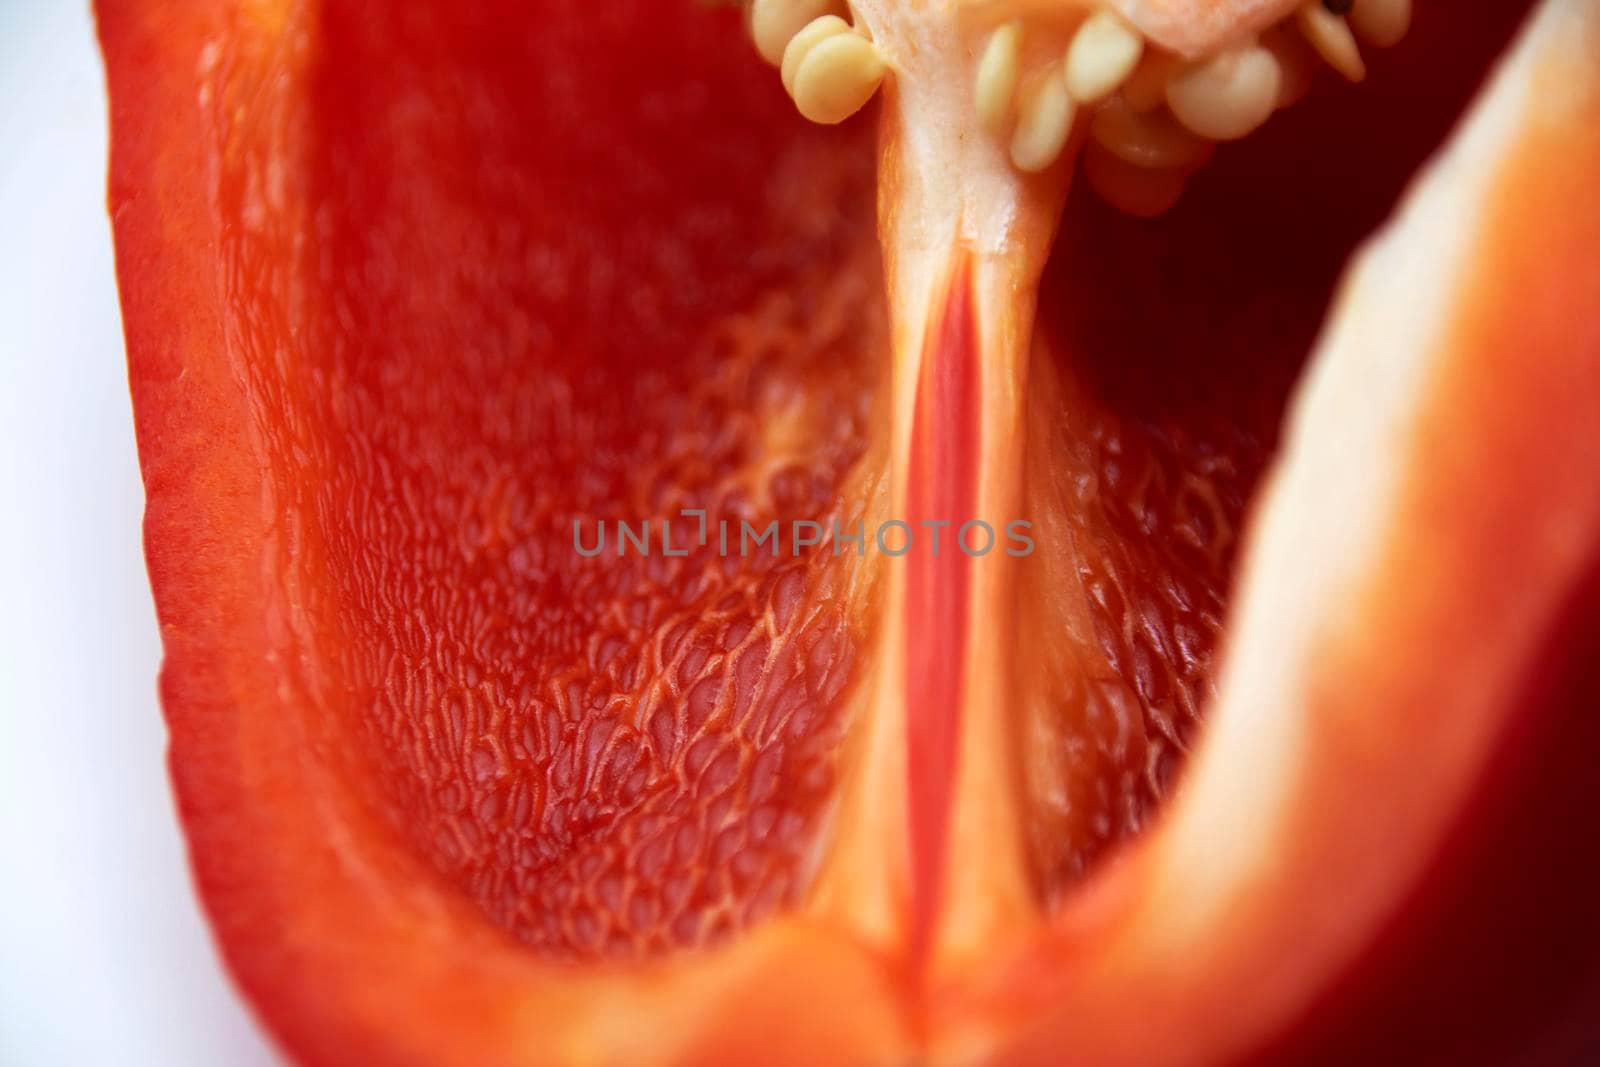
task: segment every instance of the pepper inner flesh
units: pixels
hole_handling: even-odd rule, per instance
[[[802,123],[731,17],[664,11],[652,0],[619,0],[599,19],[588,5],[551,5],[534,25],[520,2],[368,12],[324,5],[306,114],[265,116],[304,152],[268,163],[252,151],[219,153],[247,385],[261,414],[274,485],[312,587],[305,655],[328,730],[350,750],[362,791],[447,885],[536,951],[566,958],[637,958],[716,942],[780,909],[803,906],[839,830],[841,782],[859,771],[859,718],[871,700],[888,598],[881,555],[814,550],[663,554],[661,520],[689,535],[685,507],[739,524],[883,520],[892,477],[891,320],[876,237],[872,131],[867,120],[828,131]],[[1155,815],[1203,715],[1243,513],[1345,256],[1388,212],[1415,167],[1443,138],[1518,12],[1422,18],[1407,51],[1360,88],[1320,92],[1289,119],[1219,153],[1166,218],[1136,221],[1075,188],[1042,281],[1025,408],[1023,506],[1039,547],[1017,600],[1008,721],[1023,770],[1018,801],[1030,887],[1040,914]],[[296,284],[263,275],[258,250],[273,242],[298,248]],[[616,557],[616,522],[652,521],[655,552]],[[608,551],[590,560],[573,550],[575,521],[588,545],[604,521]],[[293,291],[293,327],[260,293]]]

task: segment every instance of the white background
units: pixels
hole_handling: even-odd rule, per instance
[[[139,543],[142,507],[104,201],[106,144],[104,82],[86,0],[0,0],[0,1063],[8,1067],[258,1067],[274,1060],[223,973],[191,888],[166,776],[164,729],[155,697],[160,645]]]

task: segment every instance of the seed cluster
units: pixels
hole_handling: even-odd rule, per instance
[[[1047,170],[1061,158],[1081,117],[1088,127],[1083,172],[1092,186],[1111,204],[1140,217],[1160,214],[1175,204],[1191,174],[1209,158],[1213,144],[1241,139],[1306,94],[1318,66],[1325,63],[1350,81],[1362,81],[1366,72],[1360,42],[1387,48],[1404,38],[1411,21],[1411,0],[1308,0],[1293,15],[1263,33],[1193,61],[1158,48],[1109,7],[1083,17],[1079,6],[1063,1],[1058,12],[1034,3],[1020,17],[989,27],[975,50],[974,103],[978,126],[1005,146],[1012,165],[1026,174]],[[783,83],[803,116],[831,125],[851,117],[874,96],[890,67],[845,0],[751,0],[748,24],[759,52],[782,71]],[[1030,39],[1050,42],[1053,57],[1041,64]]]
[[[1076,120],[1072,110],[1086,110],[1089,138],[1084,157],[1084,175],[1105,200],[1134,215],[1151,216],[1164,212],[1178,199],[1189,176],[1209,158],[1213,144],[1241,139],[1260,127],[1274,112],[1298,102],[1308,90],[1319,60],[1354,82],[1366,77],[1358,38],[1383,48],[1402,40],[1412,18],[1410,0],[1360,0],[1336,5],[1310,0],[1291,19],[1213,55],[1187,61],[1153,46],[1116,13],[1106,8],[1084,18],[1073,31],[1063,57],[1043,74],[1062,83],[1069,99],[1067,125]],[[1036,89],[1019,91],[1019,70],[1028,27],[1019,20],[992,30],[980,54],[974,97],[981,124],[995,137],[1010,134],[1012,162],[1026,172],[1050,166],[1065,146],[1069,130],[1052,129],[1050,137],[1041,136]],[[1062,117],[1053,111],[1047,118],[1059,124]]]
[[[768,62],[780,67],[783,84],[803,116],[825,126],[840,123],[854,115],[875,95],[889,70],[878,50],[861,29],[846,21],[847,7],[841,0],[752,0],[749,17],[751,33],[759,52]]]

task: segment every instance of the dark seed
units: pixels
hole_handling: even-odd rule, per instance
[[[1348,15],[1355,5],[1355,0],[1322,0],[1324,8],[1333,14],[1341,16]]]

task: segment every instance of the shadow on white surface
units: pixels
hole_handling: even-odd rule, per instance
[[[160,647],[139,540],[143,498],[138,478],[105,205],[105,85],[86,0],[0,0],[0,380],[0,874],[0,1062],[9,1067],[249,1067],[277,1062],[224,975],[194,898],[167,781],[165,731],[155,699]]]

